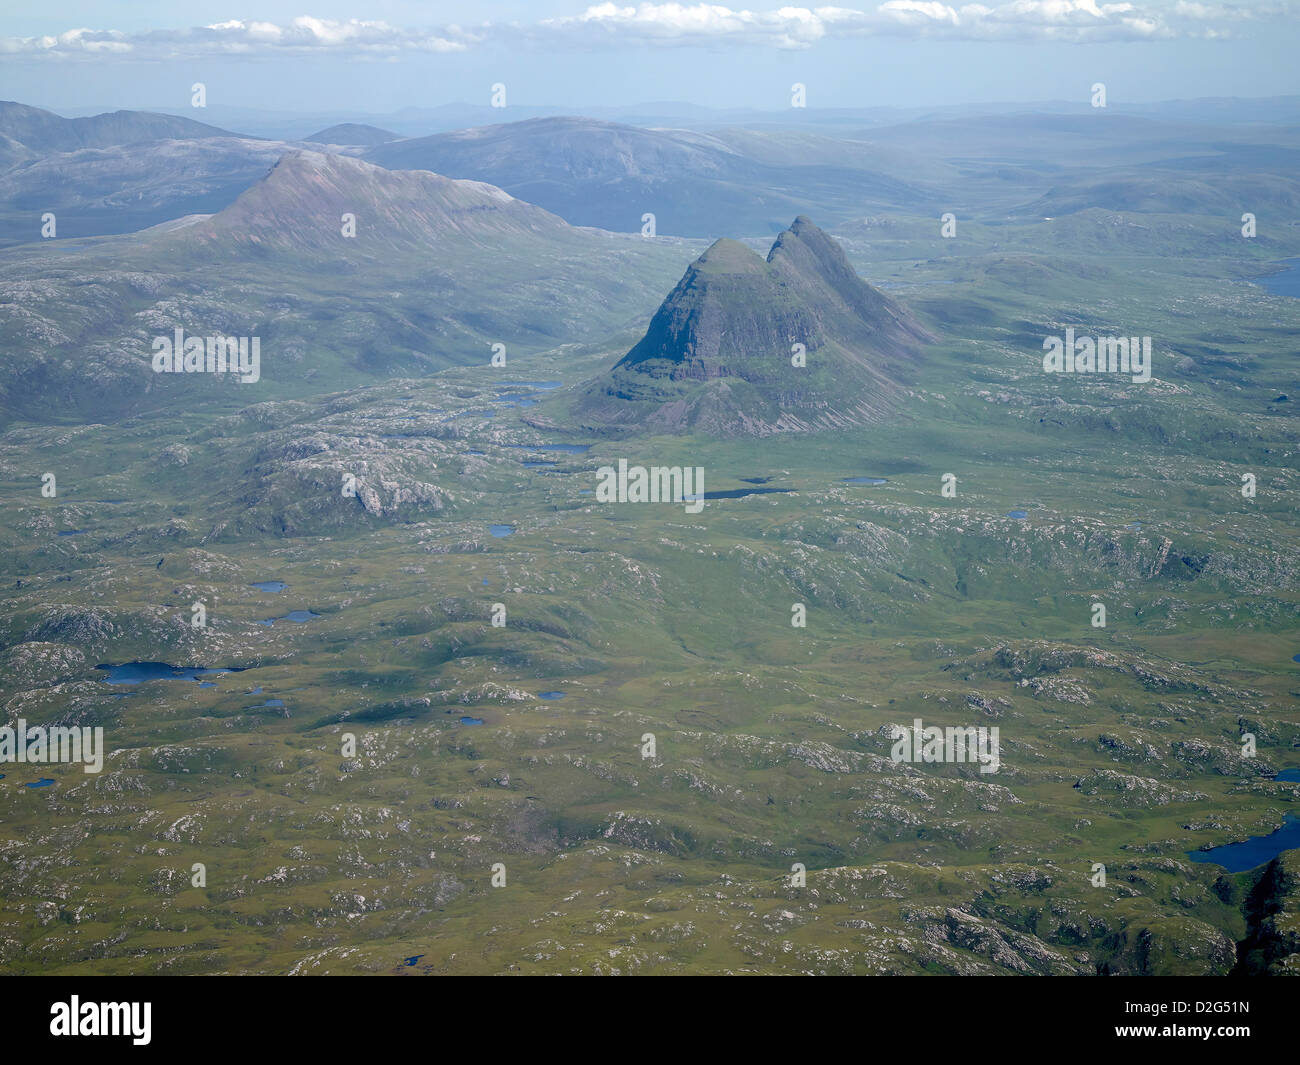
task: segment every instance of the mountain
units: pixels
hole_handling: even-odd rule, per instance
[[[348,122],[334,125],[303,138],[304,142],[337,145],[372,147],[400,139],[401,135],[384,129],[368,125]]]
[[[689,429],[717,435],[765,435],[876,422],[890,407],[922,344],[934,338],[904,308],[857,277],[838,244],[803,215],[778,237],[765,260],[739,242],[725,238],[716,242],[692,264],[654,315],[644,337],[611,370],[591,384],[578,401],[576,416],[591,428],[622,429],[638,427],[670,433]],[[798,345],[803,346],[806,365],[795,365]]]
[[[0,137],[4,138],[6,152],[21,151],[27,158],[85,148],[100,148],[168,139],[192,139],[238,136],[225,130],[186,118],[170,115],[124,110],[87,117],[68,119],[46,110],[10,101],[0,101]]]
[[[231,203],[239,193],[258,180],[285,149],[285,144],[245,137],[180,116],[128,111],[69,119],[45,110],[13,102],[0,102],[0,247],[42,240],[43,214],[55,214],[57,239],[130,232],[189,214],[217,212]]]
[[[53,211],[57,220],[57,238],[64,239],[132,232],[188,215],[215,213],[230,205],[241,193],[261,179],[289,147],[281,142],[222,136],[191,140],[170,140],[60,152],[21,161],[0,176],[0,246],[42,240],[42,214]]]
[[[195,216],[127,235],[21,245],[0,255],[0,348],[11,353],[0,367],[0,421],[110,420],[174,404],[231,406],[310,395],[398,376],[418,377],[453,365],[488,365],[495,344],[505,345],[508,361],[526,353],[602,339],[646,314],[698,247],[571,227],[558,217],[483,183],[448,179],[428,172],[390,172],[351,157],[293,150],[221,212]],[[150,345],[178,328],[190,335],[260,338],[261,379],[235,386],[214,374],[154,374]],[[355,218],[355,236],[345,235],[344,214]]]
[[[282,157],[264,179],[243,193],[228,209],[196,226],[184,239],[214,242],[223,247],[254,246],[265,253],[279,248],[299,260],[307,248],[335,255],[365,254],[377,247],[425,247],[441,238],[481,240],[528,234],[554,234],[571,229],[560,218],[482,182],[450,179],[427,171],[389,171],[352,157],[294,149]],[[342,237],[342,216],[353,215],[361,241]]]
[[[872,207],[928,206],[933,197],[919,186],[881,172],[872,147],[860,143],[847,149],[842,143],[804,133],[737,135],[737,145],[728,142],[726,130],[716,134],[676,129],[648,129],[577,117],[548,117],[392,142],[366,151],[365,159],[392,169],[429,169],[449,176],[486,181],[552,211],[574,224],[625,232],[642,230],[644,214],[654,214],[657,234],[716,238],[721,233],[776,234],[790,216],[810,209],[844,220]],[[892,163],[898,154],[892,149],[887,154]]]

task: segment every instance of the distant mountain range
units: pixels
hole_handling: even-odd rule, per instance
[[[720,239],[695,261],[652,318],[645,336],[608,372],[589,386],[578,405],[578,417],[591,427],[672,432],[691,430],[720,435],[768,435],[875,422],[890,408],[909,365],[931,335],[907,310],[857,277],[838,244],[804,216],[778,237],[765,260],[736,240]]]
[[[247,137],[179,116],[122,111],[72,120],[23,104],[0,104],[0,247],[41,239],[41,217],[54,212],[59,238],[131,232],[190,214],[219,212],[263,177],[288,150],[304,147],[363,157],[390,170],[420,170],[489,183],[578,225],[637,233],[652,224],[655,234],[713,239],[723,236],[774,236],[795,214],[809,214],[836,231],[871,217],[936,219],[949,210],[963,217],[1037,219],[1091,209],[1238,217],[1245,210],[1277,218],[1300,204],[1300,128],[1195,124],[1116,113],[934,115],[898,124],[849,126],[797,120],[712,128],[650,128],[585,117],[551,116],[409,138],[373,125],[346,123],[316,130],[305,142]],[[496,109],[482,108],[484,120],[501,117]]]
[[[331,145],[374,146],[400,139],[401,135],[387,130],[368,125],[353,123],[342,123],[318,131],[304,138],[305,142]]]
[[[677,129],[651,129],[573,117],[542,118],[390,142],[368,150],[364,158],[391,169],[425,169],[451,176],[487,181],[563,216],[571,223],[627,232],[642,230],[646,214],[653,214],[655,233],[713,238],[723,233],[776,234],[791,216],[809,208],[844,219],[870,209],[926,210],[935,197],[934,190],[895,174],[956,176],[945,168],[898,151],[881,151],[811,134],[777,135],[725,130],[711,133]]]
[[[85,148],[105,148],[163,139],[193,140],[211,137],[230,137],[239,135],[193,120],[169,115],[126,110],[78,118],[65,118],[49,111],[10,101],[0,101],[0,165],[12,165],[25,159],[34,159],[57,152],[69,152]]]

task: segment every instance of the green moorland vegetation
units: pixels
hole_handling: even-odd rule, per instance
[[[1246,873],[1189,860],[1186,852],[1272,832],[1300,800],[1300,783],[1272,779],[1300,762],[1296,380],[1300,304],[1244,280],[1300,248],[1293,231],[1252,246],[1225,220],[1081,213],[1058,222],[963,223],[949,242],[930,219],[866,220],[837,230],[858,272],[915,312],[935,335],[887,420],[839,432],[730,438],[593,433],[575,424],[574,397],[636,344],[654,307],[610,339],[562,346],[497,367],[481,364],[350,387],[331,360],[327,391],[312,391],[267,343],[260,385],[142,411],[125,420],[52,425],[14,419],[0,440],[4,509],[0,695],[8,721],[104,727],[106,768],[7,766],[0,784],[0,965],[6,973],[1218,973],[1295,969],[1297,852]],[[1080,334],[1152,336],[1153,381],[1043,374],[1042,339],[1070,326]],[[703,467],[705,490],[788,489],[685,506],[596,502],[597,469],[617,462]],[[891,725],[997,726],[1001,767],[892,762]],[[100,666],[134,661],[241,670],[112,686]],[[43,472],[57,473],[58,497],[40,496]]]

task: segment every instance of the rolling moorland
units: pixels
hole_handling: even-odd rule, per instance
[[[343,126],[353,144],[258,141],[275,156],[207,207],[168,193],[146,225],[38,241],[40,207],[6,200],[0,271],[1,698],[6,721],[104,727],[106,767],[5,765],[0,783],[0,969],[12,973],[477,973],[1252,974],[1300,972],[1300,849],[1237,872],[1193,854],[1277,830],[1300,801],[1300,663],[1296,355],[1300,302],[1258,282],[1300,253],[1293,125],[1213,125],[1104,115],[947,117],[867,129],[763,125],[669,132],[563,118],[395,141]],[[82,152],[199,157],[212,136],[123,117],[90,146],[4,127],[28,168]],[[261,337],[261,379],[254,385],[150,370],[150,342],[180,326],[189,334]],[[1152,379],[1043,373],[1043,338],[1065,331],[1153,337]],[[892,725],[998,726],[1001,767],[892,762]],[[703,467],[706,506],[596,502],[598,469],[617,463]],[[570,151],[523,169],[543,123],[562,123],[612,175]],[[682,397],[724,387],[731,399],[694,405],[705,417],[660,417]],[[780,313],[808,334],[808,366],[791,367]],[[340,236],[341,213],[357,215],[357,237]],[[663,236],[638,235],[648,210]]]

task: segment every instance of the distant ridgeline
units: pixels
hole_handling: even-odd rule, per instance
[[[695,261],[655,314],[643,339],[616,365],[589,385],[576,405],[575,417],[589,429],[633,429],[668,432],[688,429],[722,436],[802,432],[878,421],[890,409],[922,344],[934,339],[903,307],[857,277],[839,245],[802,215],[775,240],[766,260],[735,240],[720,239]]]

